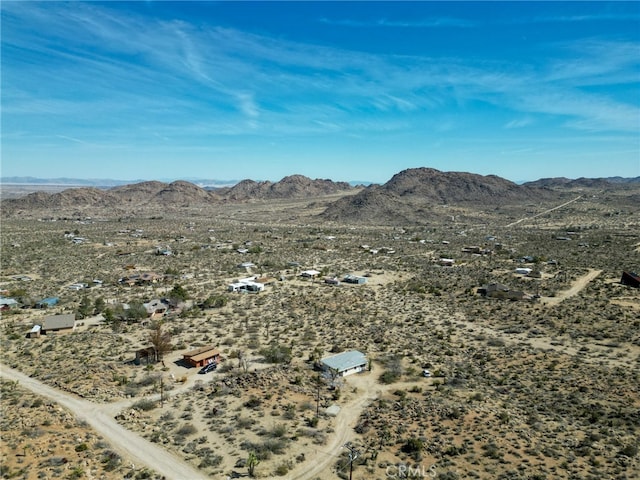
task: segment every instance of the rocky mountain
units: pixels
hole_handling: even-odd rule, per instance
[[[108,192],[115,194],[125,204],[131,204],[136,205],[143,204],[149,201],[149,199],[156,195],[168,185],[158,181],[147,181],[139,183],[129,184],[112,188]]]
[[[43,192],[35,192],[19,199],[10,199],[2,201],[2,206],[3,210],[7,208],[16,207],[27,209],[72,207],[89,205],[99,207],[109,207],[117,205],[120,200],[116,195],[106,191],[91,187],[76,188],[68,189],[58,193],[50,194]]]
[[[380,223],[392,224],[421,221],[432,215],[432,207],[437,205],[478,206],[494,207],[509,202],[525,202],[551,198],[559,194],[545,187],[518,185],[510,181],[494,175],[485,176],[463,172],[444,172],[429,168],[415,168],[402,171],[395,175],[384,185],[368,187],[355,195],[339,199],[330,205],[321,216],[327,220],[344,221],[369,221],[374,219]]]
[[[590,178],[586,178],[582,177],[577,179],[571,179],[564,177],[559,177],[545,178],[530,182],[524,183],[523,186],[542,187],[584,188],[610,188],[619,186],[640,184],[640,177],[632,177],[628,178],[616,176],[618,177]]]
[[[238,202],[254,200],[310,198],[353,189],[348,183],[328,180],[312,180],[301,175],[293,175],[276,182],[256,182],[252,180],[244,180],[233,187],[214,190],[209,190],[186,181],[176,181],[169,184],[157,181],[148,181],[127,185],[117,186],[109,189],[85,188],[71,188],[55,193],[36,192],[19,198],[2,200],[2,212],[9,215],[20,211],[49,210],[53,212],[80,212],[91,208],[98,209],[102,208],[107,209],[113,214],[134,213],[137,209],[160,210],[173,210],[185,207],[202,207],[222,202]]]
[[[349,183],[343,182],[335,182],[325,179],[317,179],[313,180],[307,177],[300,175],[291,175],[284,178],[278,182],[273,183],[268,181],[258,182],[250,180],[244,180],[228,190],[223,197],[229,200],[245,200],[258,198],[263,199],[276,199],[314,197],[326,195],[350,190],[353,188]]]

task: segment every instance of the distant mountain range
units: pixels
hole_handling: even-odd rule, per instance
[[[86,179],[62,177],[58,178],[40,178],[28,176],[13,176],[9,177],[0,177],[0,184],[35,185],[59,185],[97,187],[105,188],[131,184],[142,183],[146,181],[142,179],[134,180],[94,179]],[[223,187],[235,185],[239,180],[222,180],[208,179],[186,178],[184,180],[202,187]],[[166,181],[171,183],[171,180]]]
[[[321,179],[313,180],[300,175],[291,175],[278,182],[257,182],[250,180],[244,180],[231,187],[223,187],[212,190],[203,188],[190,182],[180,180],[169,183],[157,181],[148,181],[105,188],[98,188],[91,186],[70,188],[54,193],[39,191],[17,198],[10,198],[2,201],[3,213],[10,213],[20,210],[70,209],[68,208],[84,209],[88,207],[109,209],[115,213],[119,211],[125,212],[142,208],[159,209],[175,209],[183,207],[193,207],[210,205],[218,203],[240,202],[259,199],[308,198],[349,191],[355,188],[347,183]]]
[[[563,178],[542,179],[520,185],[495,175],[486,176],[463,172],[444,172],[430,168],[414,168],[399,172],[384,184],[355,187],[346,182],[336,182],[325,179],[313,179],[300,175],[287,176],[278,182],[243,180],[231,186],[210,187],[204,188],[191,182],[180,180],[169,183],[157,181],[146,181],[107,187],[84,186],[51,193],[39,191],[17,198],[9,198],[2,201],[2,215],[42,212],[74,214],[104,209],[111,215],[132,214],[142,211],[178,211],[185,208],[203,208],[210,205],[281,199],[313,199],[335,194],[346,194],[340,198],[330,202],[320,218],[326,221],[358,223],[394,224],[423,222],[434,214],[433,206],[487,207],[494,209],[503,205],[528,203],[566,198],[569,191],[580,189],[630,190],[634,198],[639,197],[640,177],[632,178],[569,179]],[[17,177],[4,177],[2,182],[9,183]],[[52,181],[71,181],[75,179],[56,179]]]
[[[29,176],[11,176],[9,177],[0,177],[0,184],[23,185],[40,185],[63,186],[67,185],[71,187],[78,186],[83,186],[101,188],[106,188],[124,185],[140,183],[147,181],[142,179],[134,180],[98,179],[86,179],[62,177],[58,178],[41,178]],[[189,182],[206,189],[211,188],[221,188],[234,186],[242,181],[238,180],[222,180],[214,179],[184,178],[183,180]],[[352,186],[365,185],[369,185],[373,182],[353,180],[348,182]],[[168,184],[175,180],[160,180]]]
[[[545,178],[530,182],[523,183],[523,185],[533,186],[554,187],[562,186],[563,187],[606,187],[612,184],[627,184],[640,183],[640,177],[627,178],[616,176],[617,177],[595,178],[586,178],[582,177],[577,179],[570,179],[563,177]]]

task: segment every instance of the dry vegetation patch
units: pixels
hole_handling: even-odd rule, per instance
[[[638,216],[617,199],[586,198],[507,228],[507,224],[545,210],[536,206],[506,206],[495,211],[456,210],[455,218],[404,227],[357,227],[317,221],[303,213],[303,201],[221,207],[184,217],[163,216],[111,219],[6,220],[2,228],[3,255],[2,287],[27,307],[49,295],[59,297],[59,304],[46,310],[19,309],[2,313],[3,362],[58,388],[98,402],[112,402],[122,424],[179,455],[212,477],[248,472],[250,455],[256,457],[255,475],[267,478],[309,472],[323,480],[347,473],[337,440],[350,440],[362,451],[353,478],[381,479],[400,464],[433,468],[441,478],[631,478],[638,471],[640,324],[637,313],[640,291],[618,284],[621,271],[637,266]],[[365,352],[372,361],[372,372],[332,385],[326,381],[318,388],[314,364],[319,358],[352,348]],[[155,299],[167,299],[170,313],[160,318],[174,348],[158,364],[133,363],[136,350],[150,345],[150,321],[140,307]],[[30,328],[51,313],[75,313],[84,325],[68,335],[25,338]],[[181,362],[183,352],[213,343],[224,357],[215,372],[201,375]],[[477,288],[492,282],[544,298],[562,298],[561,302],[499,300],[480,296]],[[253,276],[273,279],[260,294],[231,294],[226,287],[238,279]],[[367,278],[365,285],[327,285],[324,277],[341,277],[353,273]],[[124,276],[154,272],[158,280],[129,285],[118,281]],[[519,265],[541,272],[536,278],[514,273]],[[316,279],[302,279],[299,274],[309,268],[322,272]],[[349,415],[329,416],[325,409],[335,404]],[[315,473],[316,458],[327,459],[329,467]],[[75,281],[92,287],[78,291],[66,288]],[[65,233],[88,239],[74,245]],[[441,266],[441,258],[455,258],[454,266]],[[571,297],[562,294],[585,278]],[[468,246],[478,246],[492,253],[478,254]],[[158,255],[158,248],[171,250],[171,255]],[[29,271],[30,280],[14,278]]]
[[[0,421],[0,429],[2,433],[2,459],[0,467],[2,478],[38,479],[49,478],[67,479],[98,478],[106,480],[127,478],[136,479],[152,479],[161,477],[148,469],[137,469],[122,459],[102,437],[91,430],[87,425],[77,421],[72,413],[53,403],[34,394],[11,381],[0,380],[1,402],[2,415]]]

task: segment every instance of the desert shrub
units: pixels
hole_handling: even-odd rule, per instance
[[[149,411],[157,407],[157,402],[153,400],[147,399],[142,399],[132,405],[132,409],[133,408],[140,411]]]
[[[83,477],[85,473],[83,469],[79,466],[77,466],[70,472],[67,478],[72,479],[78,479]]]
[[[158,382],[159,380],[160,379],[153,375],[146,375],[136,382],[136,386],[143,387],[150,386]],[[147,367],[149,367],[153,368],[154,367],[150,365]]]
[[[245,407],[254,409],[260,406],[262,402],[260,399],[254,396],[251,396],[244,404]]]
[[[89,447],[87,443],[84,442],[79,444],[75,447],[75,451],[77,452],[80,452],[85,451],[89,449]]]
[[[248,441],[242,442],[241,447],[242,449],[255,452],[256,457],[260,460],[266,460],[270,458],[272,453],[278,455],[285,453],[287,445],[287,440],[280,438],[276,439],[269,439],[261,443],[256,443]]]
[[[221,295],[214,295],[208,297],[202,304],[203,308],[221,308],[225,306],[228,302],[228,297]]]
[[[424,442],[417,438],[413,437],[406,440],[401,449],[405,453],[411,453],[420,452],[424,447]]]
[[[637,455],[638,451],[638,446],[635,444],[629,444],[624,447],[620,450],[619,455],[621,455],[629,457],[634,457]]]
[[[291,468],[292,467],[291,462],[287,461],[282,463],[277,466],[274,473],[278,476],[283,476],[287,474]]]
[[[384,384],[390,384],[395,382],[399,380],[400,376],[398,373],[390,370],[386,370],[380,377],[380,382]]]
[[[291,348],[284,345],[277,344],[273,344],[267,348],[261,349],[259,353],[263,356],[267,362],[272,363],[290,363],[292,356]]]
[[[273,437],[280,438],[285,436],[287,432],[287,426],[283,424],[278,424],[273,427],[269,433],[270,436]]]
[[[251,427],[254,423],[255,425],[255,420],[252,419],[247,417],[238,417],[236,420],[236,424],[237,428],[241,429],[245,429]]]
[[[122,458],[116,452],[110,451],[106,451],[102,459],[102,462],[106,471],[112,471],[118,468],[122,462]]]
[[[149,470],[145,468],[142,469],[142,470],[136,473],[135,479],[138,480],[144,480],[154,478],[154,473]]]
[[[202,461],[198,466],[198,468],[217,467],[222,463],[223,457],[219,455],[210,454],[206,454],[206,455],[202,457]]]
[[[197,432],[197,428],[194,425],[190,424],[185,424],[179,428],[176,432],[176,435],[183,436],[195,434]]]
[[[296,416],[295,405],[291,404],[287,404],[284,409],[283,418],[287,419],[288,420],[294,420]]]

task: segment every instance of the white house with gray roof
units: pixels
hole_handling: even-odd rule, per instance
[[[320,362],[324,370],[329,370],[337,373],[337,375],[343,377],[351,374],[363,372],[367,369],[368,361],[366,355],[361,352],[356,350],[346,351],[329,357],[323,358]]]

